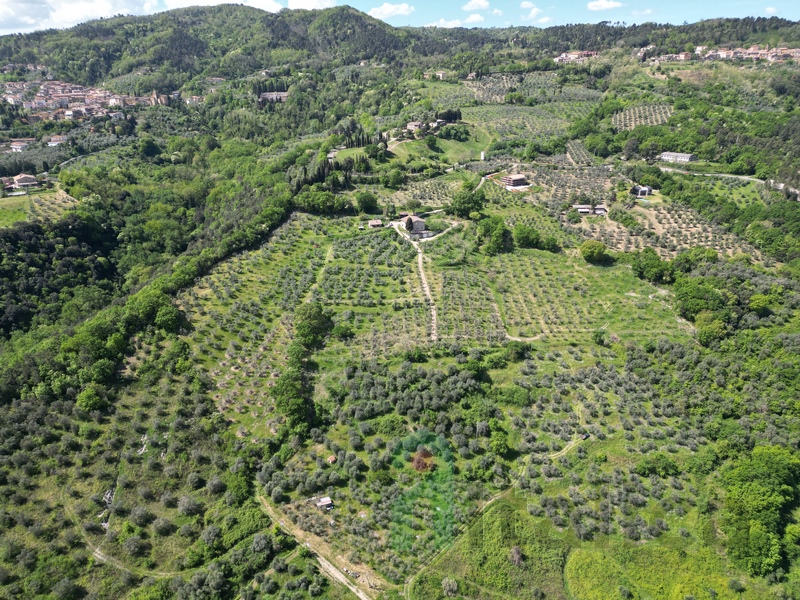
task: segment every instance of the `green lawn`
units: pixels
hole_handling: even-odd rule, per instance
[[[8,197],[0,199],[0,227],[6,227],[23,220],[27,219],[30,202],[30,197],[26,196],[17,196],[13,197]]]

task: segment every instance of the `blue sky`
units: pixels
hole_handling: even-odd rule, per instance
[[[677,23],[719,17],[765,16],[775,15],[794,20],[800,20],[800,0],[504,0],[351,0],[347,3],[336,0],[238,0],[238,2],[273,12],[286,8],[312,9],[348,4],[396,26],[483,27],[502,27],[512,25],[526,25],[542,27],[561,24],[605,21],[635,23],[650,21]],[[39,29],[68,27],[87,20],[121,14],[148,14],[169,9],[200,4],[218,4],[221,0],[0,0],[0,34],[32,31]]]

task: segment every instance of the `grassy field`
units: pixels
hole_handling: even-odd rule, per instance
[[[479,160],[482,151],[487,151],[493,138],[487,131],[485,125],[471,125],[470,140],[465,142],[437,138],[438,151],[430,151],[423,140],[406,141],[394,147],[393,153],[400,161],[406,161],[411,158],[430,154],[447,164],[464,163]]]
[[[621,590],[627,590],[633,599],[669,600],[690,598],[715,598],[727,600],[768,598],[770,594],[763,582],[743,581],[740,576],[731,572],[729,564],[712,548],[676,537],[640,546],[614,539],[600,548],[576,548],[569,556],[564,575],[567,588],[571,597],[583,600],[602,600],[620,597]],[[744,583],[744,592],[733,592],[729,586],[731,579]]]
[[[60,190],[33,190],[30,194],[0,198],[0,227],[6,227],[23,220],[37,219],[56,220],[66,211],[77,206],[77,201]]]
[[[6,227],[27,219],[31,202],[29,197],[23,196],[9,197],[0,199],[0,227]]]
[[[509,334],[522,337],[546,337],[550,342],[565,343],[572,341],[588,342],[593,331],[601,329],[623,341],[641,340],[664,336],[676,336],[687,340],[692,328],[676,319],[668,294],[636,278],[628,266],[600,267],[588,265],[579,257],[536,250],[495,257],[487,262],[487,276]]]
[[[567,600],[562,575],[569,547],[555,535],[549,524],[531,518],[519,504],[504,500],[497,501],[474,523],[463,533],[449,550],[435,559],[412,583],[409,596],[414,600],[436,600],[454,596],[471,600],[530,599],[548,598]],[[449,581],[455,586],[456,594],[445,594],[444,588]]]

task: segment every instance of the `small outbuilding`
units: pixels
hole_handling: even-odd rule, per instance
[[[383,226],[383,222],[379,219],[368,220],[368,226],[370,229],[377,228],[382,228]]]
[[[649,186],[636,185],[630,190],[630,194],[635,196],[638,198],[642,198],[651,195],[653,192],[653,188]]]
[[[322,508],[326,510],[333,510],[334,506],[332,499],[329,497],[324,497],[315,505],[319,508]]]

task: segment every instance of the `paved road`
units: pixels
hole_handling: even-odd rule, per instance
[[[663,172],[677,172],[683,174],[699,176],[713,177],[730,178],[760,183],[765,183],[765,181],[754,177],[730,174],[716,173],[694,173],[689,171],[685,171],[681,169],[666,167],[658,167]]]

